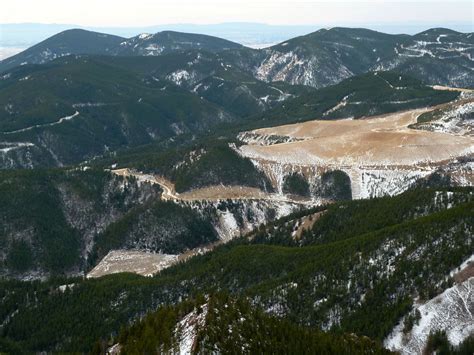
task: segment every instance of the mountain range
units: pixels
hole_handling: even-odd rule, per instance
[[[433,104],[454,99],[455,93],[440,92],[424,86],[426,82],[469,86],[472,76],[466,75],[471,67],[459,63],[468,60],[469,48],[450,49],[454,57],[439,59],[405,56],[409,62],[393,59],[394,48],[405,48],[414,41],[413,37],[388,35],[367,30],[335,28],[296,38],[266,50],[254,50],[232,42],[208,36],[167,31],[152,35],[140,35],[129,39],[81,30],[63,32],[19,54],[0,63],[0,70],[5,70],[0,77],[0,133],[2,137],[0,161],[3,167],[61,166],[81,162],[115,150],[161,141],[185,134],[193,135],[229,123],[241,125],[243,121],[258,122],[276,117],[283,123],[302,118],[308,119],[320,116],[347,96],[359,105],[344,105],[344,113],[333,112],[331,117],[364,116]],[[422,82],[407,81],[414,91],[400,91],[383,81],[383,76],[373,77],[364,73],[374,69],[374,65],[392,69],[410,73],[402,78],[418,77]],[[432,30],[416,36],[426,36],[426,43],[441,39],[431,47],[449,47],[468,40],[466,35],[444,30]],[[429,70],[433,60],[447,63],[456,74],[447,71]],[[28,100],[24,93],[35,94],[36,100]],[[377,50],[384,53],[384,59],[378,60]],[[372,100],[377,90],[378,101]],[[440,78],[441,73],[451,80]],[[450,35],[455,42],[447,42]]]
[[[213,36],[167,31],[127,38],[79,29],[64,31],[0,63],[0,353],[50,352],[133,353],[267,353],[416,354],[471,354],[474,348],[473,290],[474,78],[474,39],[471,35],[437,27],[414,35],[392,35],[365,29],[336,27],[293,38],[265,49],[256,49]]]
[[[82,30],[70,30],[62,32],[19,54],[0,62],[0,72],[22,64],[43,63],[61,56],[73,54],[140,55],[162,55],[176,50],[197,49],[216,51],[235,48],[235,64],[252,73],[258,78],[267,81],[284,81],[294,84],[300,84],[321,87],[336,83],[348,77],[372,70],[393,70],[412,75],[429,83],[466,87],[472,86],[472,60],[474,40],[470,34],[439,28],[428,30],[413,36],[405,35],[390,35],[364,29],[333,28],[320,30],[311,34],[295,38],[263,50],[252,50],[235,43],[210,36],[166,31],[151,35],[144,34],[128,39]]]

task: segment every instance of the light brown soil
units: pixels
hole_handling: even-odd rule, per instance
[[[145,252],[141,251],[125,250],[113,250],[108,253],[93,270],[87,274],[87,278],[95,278],[111,274],[123,272],[132,272],[144,276],[150,276],[157,273],[161,270],[170,266],[178,261],[178,256]]]
[[[459,284],[467,280],[472,277],[474,277],[474,262],[470,262],[465,268],[457,273],[453,276],[454,281]]]
[[[311,229],[315,223],[321,216],[325,211],[320,211],[322,212],[317,212],[313,214],[304,217],[295,234],[293,238],[297,240],[300,239],[303,232],[303,231]]]
[[[312,165],[319,164],[355,166],[364,165],[410,165],[424,163],[434,163],[456,157],[474,153],[474,137],[462,137],[444,133],[415,130],[408,128],[410,124],[415,123],[417,117],[429,109],[418,109],[404,112],[358,120],[323,121],[317,120],[295,124],[255,130],[254,133],[266,135],[277,135],[303,139],[299,141],[266,146],[246,145],[240,148],[243,155],[255,159],[305,165]]]
[[[242,186],[225,186],[221,185],[205,187],[182,193],[177,193],[173,183],[162,176],[145,174],[131,170],[127,168],[118,169],[112,170],[113,173],[122,176],[133,176],[139,180],[148,182],[154,184],[158,184],[163,190],[162,199],[166,200],[185,201],[215,201],[228,199],[237,200],[265,200],[284,201],[303,204],[314,204],[311,200],[300,198],[293,199],[282,195],[268,193],[264,192],[257,188]]]
[[[474,90],[472,89],[460,88],[450,87],[438,85],[436,85],[432,86],[433,89],[438,90],[456,91],[463,92],[474,92]]]

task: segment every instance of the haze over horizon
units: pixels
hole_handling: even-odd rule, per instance
[[[86,0],[78,1],[45,0],[40,2],[32,0],[5,1],[0,18],[0,23],[23,23],[27,22],[40,23],[76,24],[83,26],[138,27],[180,23],[209,24],[228,22],[258,22],[276,25],[335,25],[376,23],[385,24],[417,22],[443,25],[445,23],[473,23],[473,5],[471,1],[462,0],[444,1],[421,0],[413,1],[401,0],[391,1],[369,0],[323,1],[256,0],[232,0],[228,1],[204,0],[197,3],[191,0],[163,1],[137,0],[131,4],[129,0],[101,1]],[[351,11],[346,11],[349,6]]]
[[[220,37],[253,47],[264,47],[326,27],[363,27],[387,33],[397,34],[401,33],[414,34],[435,27],[444,27],[463,32],[473,32],[474,7],[472,2],[463,0],[443,1],[421,0],[415,1],[399,0],[393,1],[365,0],[328,1],[248,0],[231,0],[224,3],[213,0],[200,1],[198,5],[191,0],[165,1],[138,0],[133,2],[133,6],[126,0],[96,2],[91,0],[77,1],[44,0],[40,3],[33,0],[15,0],[1,5],[3,10],[0,14],[0,60],[15,54],[59,32],[73,28],[80,28],[127,37],[131,37],[143,32],[153,33],[166,30],[207,34]]]

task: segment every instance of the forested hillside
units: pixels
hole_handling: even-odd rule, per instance
[[[474,226],[473,97],[473,35],[439,28],[412,35],[391,35],[365,29],[337,28],[323,29],[262,49],[252,49],[217,37],[168,31],[125,38],[81,30],[68,30],[0,63],[0,353],[196,353],[390,354],[392,350],[407,354],[473,354]]]
[[[235,295],[245,295],[267,312],[294,322],[326,330],[349,332],[368,336],[381,342],[404,315],[408,313],[415,297],[429,299],[453,283],[448,274],[472,254],[473,216],[472,188],[410,191],[396,198],[373,199],[366,202],[365,211],[360,211],[359,201],[344,202],[326,212],[331,221],[316,220],[305,241],[319,240],[311,236],[314,231],[330,231],[332,225],[344,232],[343,215],[349,216],[348,227],[353,223],[353,233],[342,234],[336,238],[327,237],[314,245],[296,246],[282,246],[292,233],[296,222],[318,211],[313,210],[286,218],[274,225],[283,237],[266,239],[263,245],[254,234],[219,247],[214,251],[163,271],[153,279],[129,275],[118,275],[90,281],[72,280],[52,281],[44,284],[30,283],[3,282],[2,317],[4,324],[2,335],[6,342],[36,351],[56,348],[66,350],[90,349],[98,338],[106,339],[130,319],[162,304],[170,304],[194,294],[202,293],[207,294],[217,288]],[[396,211],[398,205],[403,207],[392,219],[381,221],[377,211]],[[54,291],[60,284],[74,284],[64,292]],[[34,308],[29,302],[33,291],[36,295]],[[89,300],[87,310],[83,305],[83,299]]]
[[[198,354],[214,352],[229,354],[234,352],[238,347],[243,354],[264,353],[299,353],[324,354],[328,353],[341,354],[390,354],[368,338],[351,335],[337,335],[320,332],[308,327],[302,327],[282,319],[270,316],[244,299],[235,299],[225,294],[220,293],[205,297],[199,297],[195,300],[186,302],[170,307],[162,307],[156,312],[148,314],[144,319],[130,327],[122,330],[117,339],[118,343],[114,347],[124,353],[151,353],[173,351]],[[104,351],[106,343],[97,343],[95,350],[99,350],[101,345]]]
[[[459,96],[459,92],[435,90],[416,79],[407,75],[402,75],[396,72],[375,72],[349,78],[335,85],[321,89],[314,93],[309,93],[288,101],[276,108],[256,117],[268,125],[284,124],[315,119],[359,118],[423,107],[427,107],[454,100]]]
[[[28,279],[62,275],[81,275],[100,260],[111,249],[135,249],[174,254],[213,242],[218,238],[210,220],[210,216],[206,217],[191,208],[160,200],[161,191],[157,186],[139,182],[131,178],[124,178],[101,170],[59,169],[57,170],[5,171],[0,174],[0,247],[0,275]]]
[[[206,135],[211,131],[235,131],[315,119],[356,118],[434,105],[451,101],[458,97],[458,92],[432,89],[423,82],[395,71],[358,72],[341,82],[329,83],[319,90],[283,80],[267,80],[258,76],[248,62],[258,61],[259,53],[245,48],[214,50],[191,46],[166,52],[156,56],[124,56],[92,51],[88,54],[64,56],[42,64],[27,64],[11,68],[2,74],[0,80],[0,168],[28,168],[70,165],[121,150],[158,142],[169,142],[185,135],[187,140]]]
[[[220,108],[169,82],[157,82],[150,78],[146,79],[134,73],[93,59],[78,58],[36,67],[22,67],[15,70],[7,80],[2,81],[0,89],[0,102],[4,109],[0,114],[0,136],[2,141],[9,143],[12,148],[0,154],[6,166],[17,167],[16,161],[23,160],[27,163],[24,167],[35,167],[39,165],[55,166],[76,163],[119,148],[134,146],[168,138],[181,133],[200,132],[219,123],[231,121],[234,117]],[[37,100],[29,100],[26,95],[33,95]],[[41,155],[41,160],[35,157]]]

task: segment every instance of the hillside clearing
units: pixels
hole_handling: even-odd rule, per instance
[[[87,278],[95,278],[110,274],[124,272],[133,272],[143,276],[151,276],[163,269],[170,266],[178,261],[178,257],[175,255],[171,255],[128,250],[114,250],[109,252],[95,268],[87,274]]]
[[[244,156],[254,159],[259,159],[304,165],[311,164],[318,164],[342,166],[354,166],[367,165],[384,166],[389,165],[393,166],[435,163],[456,157],[474,153],[474,137],[458,137],[445,133],[421,131],[408,128],[410,124],[416,123],[416,118],[429,109],[417,109],[404,112],[359,120],[324,121],[316,120],[295,124],[255,130],[254,134],[282,136],[303,140],[266,146],[244,145],[239,149]]]
[[[300,171],[310,183],[326,170],[343,170],[350,178],[353,199],[399,194],[406,190],[418,179],[426,176],[441,168],[447,168],[453,164],[457,166],[452,173],[453,179],[464,185],[473,185],[472,167],[469,161],[474,153],[474,137],[468,132],[462,136],[448,131],[437,132],[410,128],[421,114],[445,107],[446,105],[418,109],[355,120],[350,119],[334,121],[316,120],[293,124],[266,128],[240,133],[239,137],[244,144],[238,148],[238,152],[244,157],[251,159],[255,166],[262,170],[272,182],[276,191],[281,191],[281,185],[285,177],[295,171]],[[448,103],[454,107],[474,102],[473,97]],[[267,142],[257,137],[279,137],[279,142]],[[459,163],[464,159],[468,163]],[[252,136],[252,140],[244,139]]]

